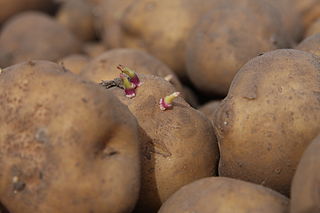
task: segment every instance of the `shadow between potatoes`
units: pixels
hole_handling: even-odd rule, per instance
[[[0,203],[0,213],[10,213],[2,203]]]
[[[157,212],[161,205],[160,197],[157,190],[155,172],[155,159],[154,157],[155,153],[155,149],[154,144],[152,140],[139,125],[139,138],[141,142],[141,185],[139,197],[138,201],[133,213],[150,213]],[[157,206],[157,208],[154,207]]]

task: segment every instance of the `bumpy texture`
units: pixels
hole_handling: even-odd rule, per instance
[[[214,127],[217,134],[221,155],[218,173],[222,176],[227,176],[249,181],[264,185],[285,194],[289,194],[291,181],[303,151],[320,130],[319,124],[320,120],[320,60],[314,55],[299,50],[276,50],[257,57],[251,60],[244,66],[240,70],[233,81],[228,95],[223,101],[216,113],[215,123]]]
[[[139,147],[136,121],[128,109],[107,91],[95,84],[88,82],[69,72],[65,72],[59,65],[44,61],[31,61],[29,62],[9,67],[3,70],[0,76],[0,166],[1,173],[0,180],[0,200],[8,209],[12,213],[55,213],[59,212],[70,213],[86,213],[90,212],[101,213],[119,213],[130,212],[135,204],[139,192],[140,176]]]
[[[80,44],[76,38],[67,30],[48,15],[36,12],[26,12],[18,15],[9,20],[2,29],[0,36],[0,65],[2,68],[11,65],[29,60],[40,59],[55,61],[67,55],[78,52],[80,49]]]
[[[137,119],[141,129],[141,139],[143,143],[142,172],[142,181],[140,197],[138,203],[137,212],[156,212],[160,206],[168,197],[182,186],[200,178],[215,175],[219,156],[215,136],[213,132],[211,123],[203,115],[203,114],[192,108],[180,97],[176,98],[173,104],[173,108],[165,111],[161,111],[159,105],[159,100],[175,91],[173,87],[166,81],[159,77],[148,75],[142,75],[141,80],[143,84],[137,89],[137,94],[135,98],[129,99],[125,97],[123,90],[116,88],[110,90],[124,103],[125,103]]]
[[[290,212],[293,213],[315,213],[320,212],[320,176],[320,135],[313,140],[304,153],[299,164],[292,183],[291,193]]]
[[[219,177],[212,177],[210,178],[205,178],[194,182],[183,187],[175,193],[164,203],[159,212],[160,213],[184,213],[188,212],[211,213],[280,213],[288,213],[289,200],[280,194],[267,188],[254,184],[234,179]]]

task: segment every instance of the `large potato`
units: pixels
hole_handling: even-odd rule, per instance
[[[293,179],[291,191],[291,201],[290,203],[291,213],[316,213],[320,212],[320,198],[319,194],[320,188],[319,181],[320,183],[320,135],[317,138],[313,140],[304,153],[298,166],[297,170]]]
[[[37,12],[25,12],[14,17],[7,22],[3,28],[0,35],[0,66],[4,67],[29,60],[36,59],[57,60],[67,55],[78,52],[81,48],[80,44],[76,38],[60,24],[50,17],[48,15]]]
[[[31,62],[15,65],[4,69],[0,75],[0,168],[1,172],[0,181],[0,200],[11,213],[87,213],[91,212],[100,213],[130,213],[134,205],[138,195],[140,180],[139,146],[136,121],[127,108],[105,89],[87,81],[69,72],[65,72],[59,65],[44,61],[29,61]]]
[[[185,213],[189,212],[210,213],[287,213],[288,211],[289,200],[280,194],[267,188],[254,184],[235,179],[220,177],[212,177],[199,180],[185,186],[180,189],[175,193],[164,203],[159,212],[160,213]]]
[[[308,37],[299,44],[295,49],[301,50],[304,51],[311,53],[320,57],[320,33],[313,35],[309,37]]]
[[[214,127],[218,138],[221,157],[219,167],[219,174],[221,175],[249,181],[264,185],[285,194],[289,194],[291,181],[303,151],[320,130],[320,101],[319,97],[320,91],[320,60],[314,55],[299,50],[276,50],[250,60],[246,65],[241,68],[233,81],[228,95],[223,101],[216,113],[215,123]]]
[[[189,40],[187,52],[187,69],[190,79],[198,89],[209,94],[215,93],[222,95],[226,95],[232,80],[237,71],[249,60],[261,53],[274,49],[285,46],[285,35],[281,26],[281,17],[277,10],[276,10],[264,1],[260,0],[254,0],[232,1],[223,1],[203,17]]]
[[[124,34],[123,43],[124,47],[139,47],[145,49],[168,65],[179,77],[186,77],[185,68],[185,53],[187,41],[190,33],[200,17],[214,5],[217,0],[143,0],[134,0],[130,5],[124,14],[122,20],[122,25]]]
[[[174,192],[184,185],[201,178],[216,175],[217,163],[219,157],[217,144],[211,123],[199,112],[191,107],[180,97],[175,100],[173,108],[165,111],[161,111],[159,105],[159,100],[175,91],[174,87],[162,78],[149,75],[139,75],[143,84],[137,90],[136,97],[130,99],[125,96],[123,90],[118,88],[112,88],[111,90],[121,101],[127,105],[129,109],[137,119],[141,129],[141,137],[143,153],[142,162],[142,178],[140,198],[137,205],[136,212],[142,213],[143,212],[151,213],[157,211],[162,203]]]
[[[211,101],[201,106],[198,110],[205,114],[208,119],[214,124],[215,115],[217,110],[218,109],[221,102],[221,100],[215,100]]]
[[[0,0],[0,23],[2,23],[11,16],[23,11],[34,9],[47,9],[51,7],[52,5],[53,0],[5,0]]]
[[[172,76],[171,83],[178,89],[176,90],[182,91],[182,87],[180,82],[173,72],[164,64],[160,61],[153,57],[147,53],[139,50],[131,49],[113,49],[106,52],[95,58],[85,67],[81,73],[82,76],[87,78],[98,83],[104,80],[112,80],[118,77],[120,72],[116,67],[120,64],[126,66],[140,74],[149,74],[159,76],[161,77]]]

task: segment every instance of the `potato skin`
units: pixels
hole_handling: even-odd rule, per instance
[[[296,171],[292,184],[291,192],[290,213],[315,213],[320,212],[320,200],[319,193],[320,185],[319,187],[320,173],[320,137],[318,136],[313,140],[303,154]]]
[[[116,88],[110,89],[121,101],[127,105],[129,109],[137,119],[138,123],[141,128],[141,137],[143,153],[142,162],[142,180],[140,197],[136,208],[136,212],[157,212],[160,206],[168,197],[182,186],[201,178],[216,175],[217,164],[219,157],[218,148],[211,123],[199,112],[191,107],[180,97],[176,98],[172,110],[161,111],[159,107],[159,100],[175,91],[173,87],[166,81],[159,77],[148,75],[140,75],[143,83],[137,90],[137,95],[134,99],[129,99],[124,96],[123,90]]]
[[[289,199],[276,192],[262,186],[234,179],[222,177],[211,177],[209,178],[203,178],[185,186],[184,186],[171,196],[163,205],[159,211],[159,213],[183,213],[187,212],[216,213],[272,213],[288,213]]]
[[[296,49],[308,52],[320,57],[320,33],[313,35],[309,37],[308,37],[299,44],[295,49]]]
[[[1,171],[0,182],[0,197],[1,201],[11,213],[55,213],[59,212],[70,213],[86,213],[90,212],[101,213],[120,213],[131,212],[138,195],[140,178],[139,146],[136,121],[127,108],[105,89],[83,79],[69,72],[64,72],[61,66],[48,61],[29,61],[31,62],[15,65],[4,69],[0,76],[0,167]]]
[[[315,34],[319,34],[320,32],[320,18],[319,18],[311,24],[308,28],[309,29],[306,29],[305,35],[304,37],[306,38],[310,36]]]
[[[286,46],[284,31],[278,26],[281,26],[281,15],[271,5],[264,1],[258,0],[244,0],[242,1],[223,1],[218,4],[201,19],[190,38],[187,48],[187,72],[190,79],[195,86],[200,90],[208,94],[213,94],[226,95],[229,89],[232,80],[236,73],[247,61],[261,53]]]
[[[0,23],[2,23],[7,19],[12,16],[20,12],[28,10],[37,9],[46,9],[51,7],[53,1],[51,0],[13,0],[7,1],[9,0],[0,0]]]
[[[320,61],[316,56],[302,51],[285,49],[270,52],[251,60],[244,66],[240,70],[233,81],[228,95],[223,101],[216,113],[214,128],[217,136],[221,155],[219,166],[219,174],[264,185],[287,195],[289,194],[291,181],[303,151],[320,130],[319,126],[320,116],[319,94],[320,90],[319,74],[320,70]]]
[[[82,76],[98,83],[102,80],[112,80],[119,77],[120,71],[116,68],[120,64],[126,66],[135,71],[139,74],[149,74],[159,76],[164,78],[169,75],[172,75],[172,79],[170,82],[176,87],[178,91],[182,91],[182,86],[180,82],[173,72],[164,64],[162,62],[145,52],[140,50],[130,49],[120,48],[122,49],[113,49],[108,51],[93,59],[83,71],[81,74]]]
[[[211,101],[207,103],[206,104],[201,106],[198,110],[205,114],[208,119],[214,124],[215,115],[217,110],[218,109],[221,102],[221,100],[215,100]]]
[[[0,46],[1,50],[0,55],[0,66],[3,67],[30,60],[37,59],[42,59],[55,61],[67,55],[78,52],[81,48],[78,40],[67,30],[53,19],[47,15],[39,12],[26,12],[18,15],[9,20],[2,29],[0,36]]]
[[[147,51],[165,63],[180,77],[186,77],[185,66],[185,58],[186,46],[190,33],[200,17],[214,5],[217,0],[142,0],[134,0],[127,9],[121,20],[123,35],[122,45],[125,47],[134,48],[141,48]]]
[[[58,65],[59,64],[69,71],[70,71],[75,74],[79,74],[83,71],[82,70],[90,61],[89,57],[79,54],[73,54],[75,55],[70,55],[63,58],[58,61]]]
[[[63,25],[76,35],[80,39],[83,41],[93,40],[96,36],[94,22],[93,6],[86,0],[70,0],[63,3],[56,16],[57,21]]]

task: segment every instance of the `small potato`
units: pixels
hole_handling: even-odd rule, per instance
[[[320,57],[320,33],[313,35],[309,37],[308,37],[299,44],[295,49],[296,49],[308,52]]]
[[[53,0],[0,0],[0,22],[1,24],[7,19],[14,15],[23,11],[35,9],[41,9],[43,10],[52,7]]]
[[[60,65],[46,61],[31,61],[11,66],[3,70],[0,75],[0,178],[0,200],[11,213],[90,213],[130,213],[135,205],[138,196],[140,181],[140,156],[137,123],[133,116],[126,107],[117,100],[112,94],[96,84],[87,81],[69,72],[65,72]]]
[[[82,49],[84,53],[90,57],[91,58],[97,57],[107,51],[106,47],[101,43],[99,42],[89,42],[84,44]]]
[[[185,186],[180,189],[169,198],[162,206],[158,213],[185,213],[189,212],[206,213],[288,213],[289,199],[278,193],[262,186],[234,179],[221,177],[210,177],[201,179]]]
[[[217,144],[211,123],[199,112],[191,107],[180,97],[174,100],[172,108],[164,111],[160,110],[159,103],[160,99],[175,92],[175,88],[169,83],[162,78],[156,76],[140,74],[140,79],[143,84],[136,89],[136,96],[130,99],[126,97],[122,89],[116,87],[110,89],[121,101],[127,105],[129,109],[137,119],[140,127],[140,139],[142,142],[143,157],[142,158],[142,178],[140,195],[138,203],[135,211],[141,213],[152,213],[157,212],[161,205],[167,198],[181,187],[198,179],[215,175],[219,156]]]
[[[57,62],[64,67],[66,69],[76,74],[80,74],[82,70],[90,61],[89,57],[83,55],[75,54],[77,55],[72,55],[65,57]]]
[[[320,18],[319,18],[311,24],[306,31],[305,35],[305,39],[306,38],[312,35],[320,33]]]
[[[318,57],[304,51],[284,49],[268,52],[251,60],[242,67],[234,79],[227,97],[221,103],[216,113],[214,128],[218,139],[220,151],[219,174],[223,176],[231,177],[261,184],[287,195],[289,194],[292,179],[303,152],[310,142],[320,131],[320,101],[319,97],[320,91],[320,61]]]
[[[199,24],[194,31],[188,43],[187,52],[187,73],[192,83],[201,91],[208,94],[217,94],[225,96],[229,89],[232,79],[240,68],[250,59],[264,52],[286,46],[286,36],[281,26],[281,18],[280,13],[271,6],[268,2],[260,0],[244,0],[240,1],[223,1],[201,19]]]
[[[43,59],[55,61],[67,55],[79,52],[81,47],[78,40],[67,30],[48,15],[37,12],[25,12],[14,17],[7,22],[0,33],[0,67],[6,67],[18,63],[34,59]]]
[[[120,64],[126,66],[140,74],[149,74],[159,76],[164,78],[168,76],[171,78],[170,82],[176,87],[178,91],[182,91],[182,87],[180,82],[173,72],[164,64],[160,61],[147,53],[139,50],[131,49],[112,49],[99,56],[91,61],[81,74],[82,76],[91,80],[98,83],[104,80],[112,80],[118,77],[120,72],[116,67]]]
[[[84,41],[92,40],[96,37],[94,22],[93,6],[85,0],[70,0],[63,3],[56,16],[57,21],[63,25],[71,31],[78,38]]]
[[[319,136],[313,140],[304,153],[298,166],[292,183],[291,192],[290,213],[316,213],[320,212],[320,198],[319,194],[320,188],[319,181],[320,183],[320,136]]]

